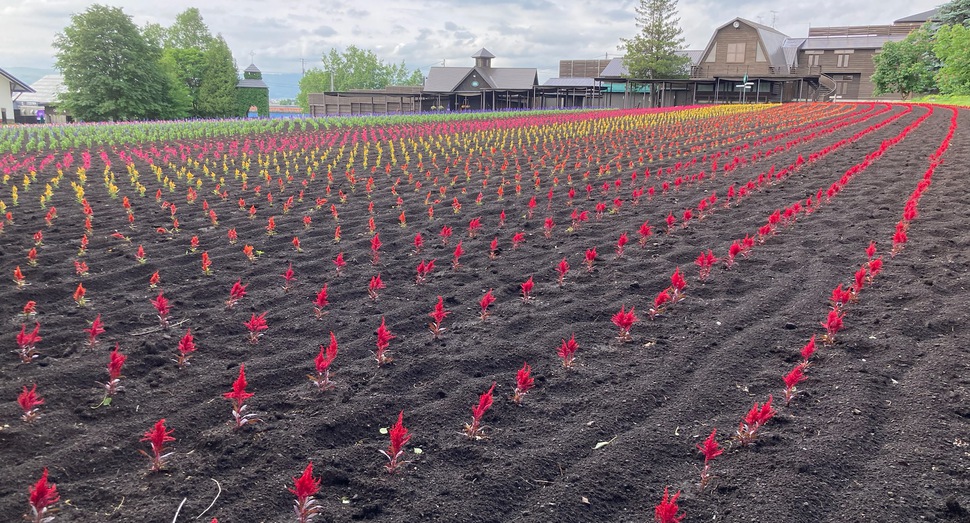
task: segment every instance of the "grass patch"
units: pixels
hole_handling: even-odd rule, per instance
[[[911,102],[918,103],[930,103],[963,106],[970,106],[970,95],[929,95],[921,97],[915,98]]]

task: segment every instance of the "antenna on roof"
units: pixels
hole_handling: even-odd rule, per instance
[[[774,10],[770,10],[771,16],[771,27],[774,28],[776,24],[776,16],[778,12],[779,11]]]

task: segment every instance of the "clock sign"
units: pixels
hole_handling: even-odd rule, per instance
[[[477,80],[471,82],[472,87],[479,87],[480,84],[479,83]]]

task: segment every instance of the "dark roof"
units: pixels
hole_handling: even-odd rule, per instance
[[[937,20],[938,18],[940,8],[935,8],[930,10],[905,17],[894,21],[894,24],[907,23],[922,23],[933,20]]]
[[[495,55],[494,55],[486,49],[485,48],[481,48],[480,50],[473,55],[472,54],[472,58],[495,58]]]
[[[31,87],[4,70],[0,68],[0,76],[7,78],[12,84],[12,92],[34,93],[34,91]]]
[[[870,35],[848,36],[814,36],[806,38],[800,48],[804,50],[858,49],[879,49],[887,42],[896,42],[904,40],[906,35],[898,34],[896,35]]]
[[[537,83],[537,68],[490,68],[468,67],[431,67],[424,88],[424,92],[452,92],[470,75],[474,72],[479,74],[484,81],[493,89],[502,90],[527,90]]]
[[[255,73],[261,73],[261,72],[255,65],[251,63],[244,71],[244,72]]]
[[[268,89],[268,87],[263,80],[259,79],[248,79],[244,78],[238,82],[236,88],[259,88]]]

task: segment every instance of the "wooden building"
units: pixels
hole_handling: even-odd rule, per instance
[[[34,93],[33,89],[29,86],[16,78],[2,69],[0,69],[0,124],[11,123],[15,122],[14,105],[14,97],[22,93]]]

